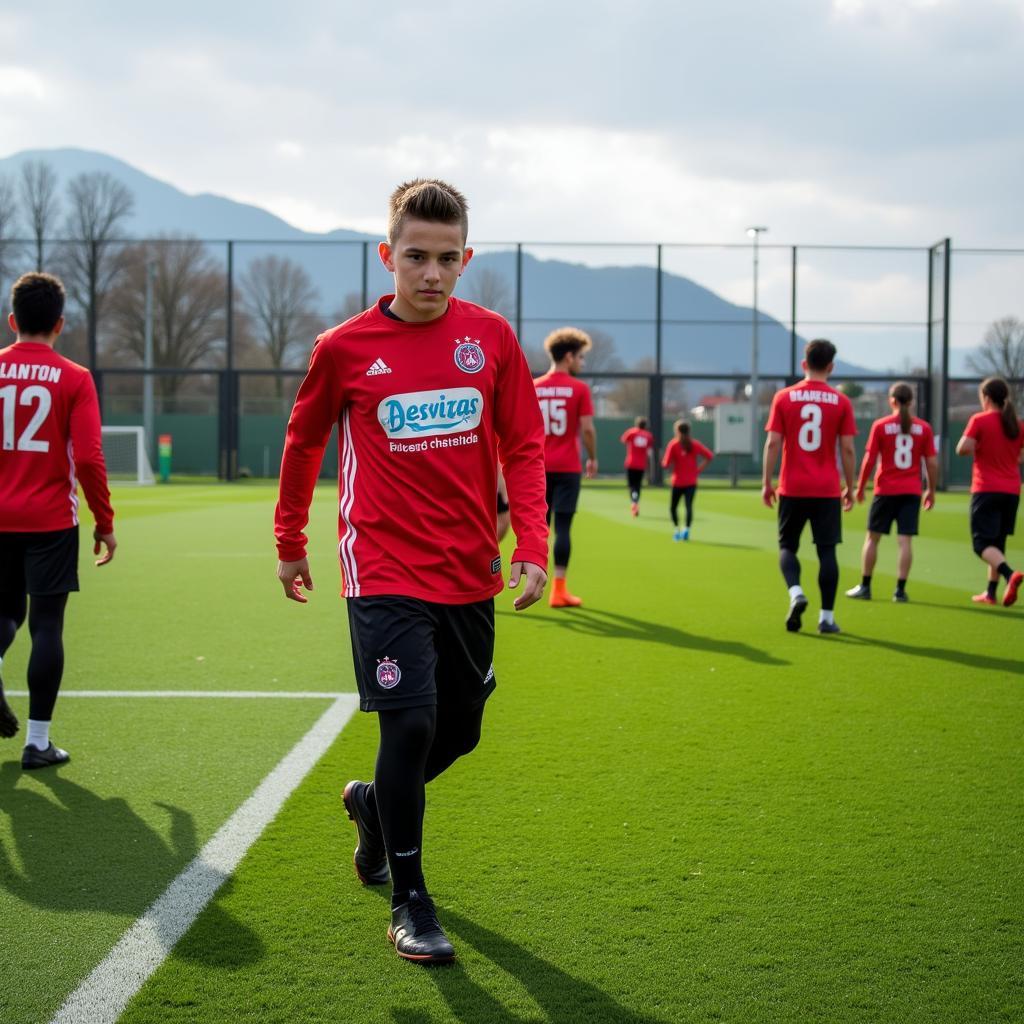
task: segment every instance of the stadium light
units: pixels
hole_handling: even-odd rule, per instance
[[[752,226],[747,229],[747,235],[753,239],[753,292],[752,325],[751,384],[751,427],[752,457],[755,465],[759,464],[759,441],[758,402],[759,380],[758,366],[759,356],[758,315],[759,235],[768,231],[767,226]]]

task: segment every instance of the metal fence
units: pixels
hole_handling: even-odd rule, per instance
[[[699,435],[712,401],[756,395],[764,406],[773,389],[799,377],[803,342],[828,336],[839,350],[835,380],[850,385],[859,417],[866,420],[885,412],[884,391],[894,378],[916,383],[920,409],[944,440],[954,436],[964,413],[964,390],[982,374],[964,361],[998,321],[1024,320],[1024,250],[955,249],[948,238],[929,248],[765,245],[758,236],[756,245],[512,243],[479,244],[457,294],[500,311],[511,321],[535,370],[543,369],[542,340],[552,328],[571,322],[589,331],[596,342],[587,364],[603,429],[601,463],[610,470],[620,462],[617,424],[645,414],[661,444],[677,415],[693,419]],[[366,307],[392,286],[371,240],[254,241],[165,238],[88,244],[66,240],[47,243],[48,261],[69,284],[69,325],[62,348],[95,371],[107,422],[128,424],[153,419],[149,434],[174,433],[177,468],[232,479],[241,473],[275,475],[288,410],[315,334]],[[8,277],[22,270],[31,246],[8,241],[4,254]],[[943,448],[945,479],[959,482],[948,442]]]

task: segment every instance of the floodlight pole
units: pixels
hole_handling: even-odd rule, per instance
[[[152,258],[146,262],[144,352],[143,364],[145,371],[143,381],[143,412],[145,443],[148,455],[152,460],[154,439],[154,395],[152,370],[153,366],[153,286],[156,264]]]
[[[760,437],[758,415],[759,374],[758,367],[759,360],[758,289],[759,265],[759,238],[761,233],[767,232],[768,228],[764,226],[751,226],[746,232],[753,240],[753,295],[752,318],[751,379],[751,428],[752,458],[755,465],[759,465],[759,443]]]

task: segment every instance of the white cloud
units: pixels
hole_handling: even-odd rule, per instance
[[[0,99],[7,100],[18,100],[27,99],[39,101],[46,100],[50,93],[43,76],[32,70],[26,68],[10,65],[0,65]]]

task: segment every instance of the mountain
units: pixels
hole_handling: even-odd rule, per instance
[[[79,149],[27,150],[0,160],[0,177],[16,181],[26,160],[44,160],[54,168],[62,197],[68,181],[81,172],[107,171],[132,191],[136,206],[125,227],[130,237],[187,234],[211,241],[211,251],[223,260],[228,239],[234,239],[235,281],[241,281],[251,260],[272,252],[303,264],[320,293],[320,319],[325,323],[362,299],[364,278],[369,299],[390,290],[391,280],[376,257],[377,237],[341,228],[322,234],[302,231],[264,209],[212,194],[189,195],[107,154]],[[654,356],[656,270],[649,266],[596,267],[522,253],[522,336],[525,345],[535,348],[551,329],[570,322],[610,337],[619,367],[638,368]],[[751,309],[728,301],[690,279],[666,272],[662,276],[663,369],[676,373],[744,373],[749,369],[751,349]],[[457,294],[494,306],[514,320],[516,258],[514,250],[479,252],[468,270]],[[761,374],[780,376],[789,373],[789,328],[764,313],[759,319]],[[836,363],[839,374],[866,373],[852,364]]]

